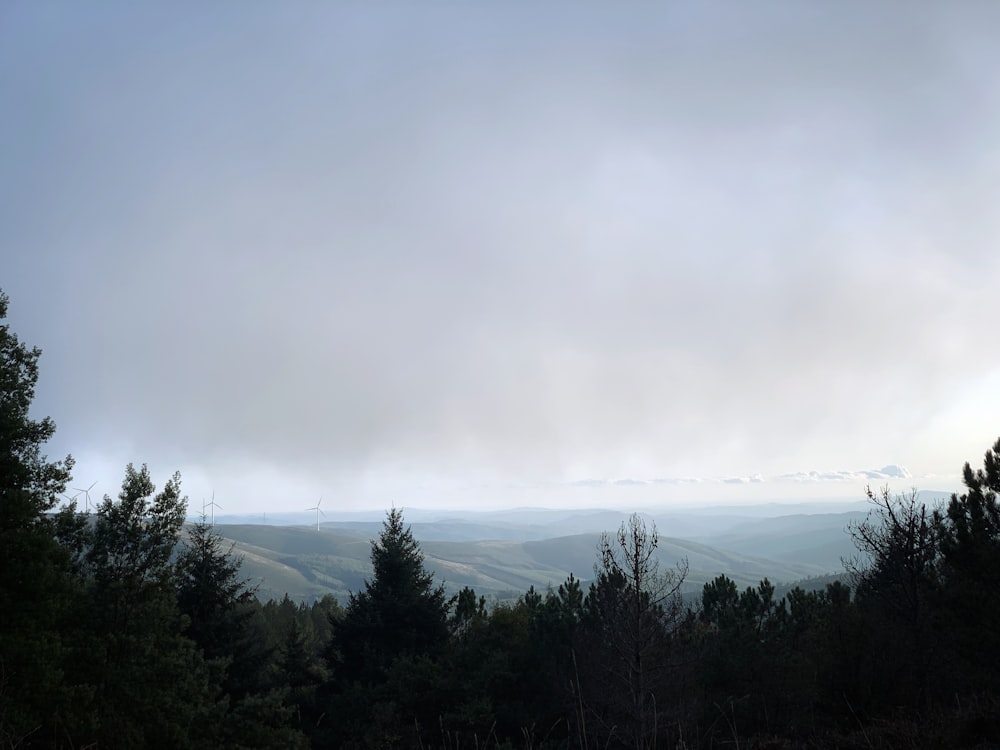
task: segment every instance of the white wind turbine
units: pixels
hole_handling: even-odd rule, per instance
[[[321,496],[316,506],[305,509],[310,511],[315,510],[316,512],[316,530],[319,531],[319,518],[321,513],[325,518],[325,512],[322,511],[320,507],[322,500],[322,496]]]
[[[90,500],[89,493],[92,488],[98,483],[95,480],[89,487],[85,489],[77,488],[71,488],[76,490],[78,494],[82,492],[85,496],[85,512],[89,514],[90,510]],[[77,494],[74,498],[78,496]]]
[[[217,504],[214,499],[214,491],[213,489],[211,502],[205,504],[203,501],[203,518],[205,515],[205,508],[211,507],[211,526],[214,527],[214,516],[215,508],[224,509],[221,505]]]

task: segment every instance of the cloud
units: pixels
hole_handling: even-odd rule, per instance
[[[909,479],[913,478],[909,471],[904,467],[896,465],[888,465],[879,470],[829,471],[820,471],[796,472],[784,474],[774,478],[779,481],[804,482],[836,482],[853,483],[870,480],[885,481],[897,479]]]
[[[1000,363],[980,342],[991,338],[988,310],[1000,280],[994,210],[998,110],[993,94],[999,52],[988,30],[997,11],[958,4],[920,10],[769,3],[745,10],[677,5],[648,16],[584,9],[570,17],[553,9],[292,12],[257,9],[226,20],[209,11],[201,24],[164,9],[49,20],[22,9],[0,41],[0,94],[18,104],[0,126],[0,137],[19,146],[0,180],[0,242],[16,250],[5,280],[19,331],[45,349],[38,405],[60,423],[58,450],[177,466],[199,476],[259,475],[307,491],[328,482],[357,493],[459,484],[572,482],[590,477],[654,477],[657,483],[701,482],[661,477],[725,476],[746,484],[781,475],[787,466],[868,465],[873,456],[896,455],[921,473],[951,470],[992,439],[985,416],[966,417],[931,450],[920,429],[951,409],[967,378],[985,379]],[[808,472],[795,483],[853,481],[854,472]]]
[[[847,470],[816,470],[788,472],[777,475],[766,476],[759,473],[748,476],[662,477],[653,479],[637,478],[621,478],[612,480],[600,479],[577,480],[568,484],[573,487],[601,488],[610,486],[619,487],[645,487],[656,484],[673,486],[694,485],[751,485],[803,483],[857,484],[875,480],[880,481],[888,481],[902,479],[914,479],[913,475],[904,467],[893,464],[877,469]]]

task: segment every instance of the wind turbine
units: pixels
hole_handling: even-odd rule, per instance
[[[321,496],[316,506],[310,507],[305,510],[316,510],[316,530],[319,531],[319,518],[321,513],[325,518],[325,512],[322,511],[320,507],[322,500],[322,496]]]
[[[85,496],[85,512],[89,514],[90,510],[90,502],[89,493],[92,488],[98,483],[95,480],[89,487],[85,489],[77,488],[72,488],[79,493],[83,493]]]
[[[211,525],[214,529],[214,514],[215,508],[224,509],[221,505],[217,504],[214,499],[214,489],[212,495],[212,500],[207,505],[203,504],[203,517],[204,515],[204,508],[211,507]]]
[[[76,500],[79,495],[79,493],[71,496],[64,494],[62,496],[70,505],[74,504]]]

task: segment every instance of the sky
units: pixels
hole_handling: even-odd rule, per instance
[[[23,340],[43,350],[34,410],[59,426],[48,453],[76,457],[75,484],[115,496],[127,463],[148,464],[158,484],[179,469],[193,507],[214,494],[227,513],[325,508],[567,506],[642,507],[783,498],[859,497],[865,483],[897,489],[959,490],[962,464],[977,465],[1000,433],[1000,357],[995,319],[1000,277],[1000,5],[989,2],[678,2],[652,4],[506,3],[4,3],[0,13],[0,287],[10,296],[9,324]]]

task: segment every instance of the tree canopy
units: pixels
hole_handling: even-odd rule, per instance
[[[74,460],[50,461],[42,450],[55,433],[55,423],[49,418],[33,419],[30,413],[35,394],[41,350],[23,344],[6,322],[9,298],[0,291],[0,710],[0,742],[14,746],[29,736],[58,731],[59,715],[58,698],[67,694],[61,678],[61,665],[65,652],[62,636],[73,601],[74,590],[69,552],[56,539],[56,520],[49,514],[68,483]]]
[[[393,661],[401,656],[433,653],[447,641],[449,600],[442,585],[435,585],[432,575],[425,569],[423,554],[409,527],[404,524],[402,510],[394,508],[388,512],[378,539],[371,542],[372,579],[366,581],[364,590],[351,595],[343,619],[335,622],[332,650],[345,678],[372,681],[381,679]]]

